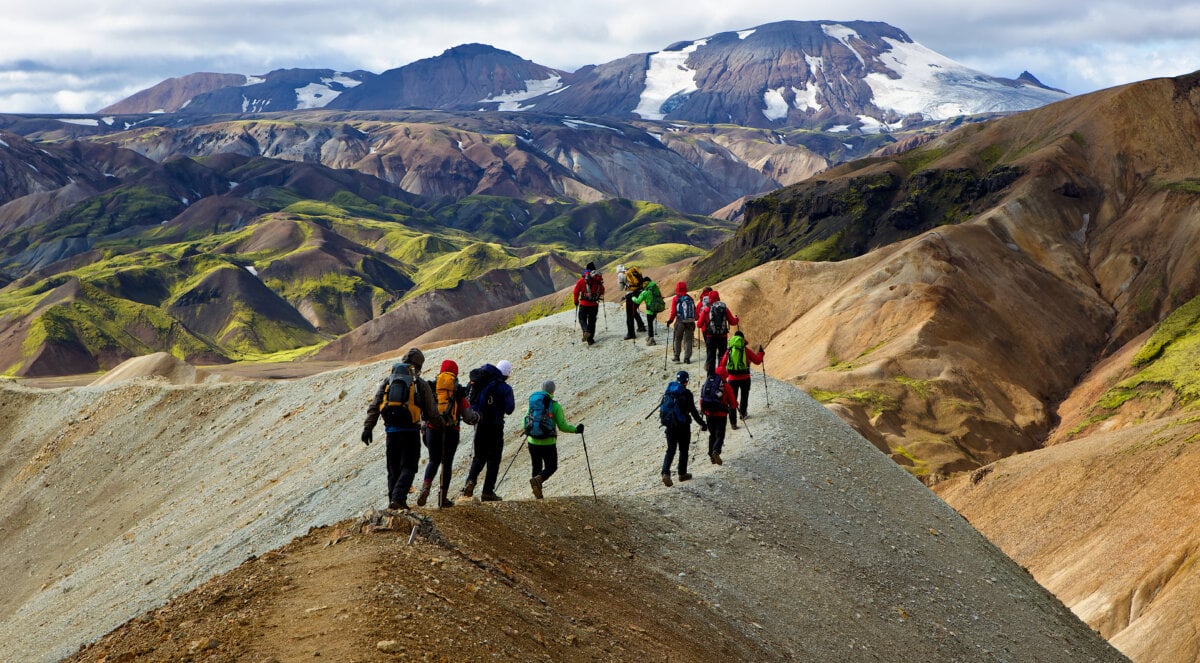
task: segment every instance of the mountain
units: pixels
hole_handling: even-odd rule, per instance
[[[519,400],[553,377],[567,417],[586,422],[586,435],[559,438],[559,468],[539,502],[528,495],[528,455],[510,440],[505,451],[516,463],[498,487],[502,503],[460,502],[450,509],[417,509],[411,519],[374,512],[386,495],[382,440],[365,448],[359,441],[366,400],[390,366],[390,359],[301,379],[188,386],[143,380],[77,389],[36,390],[0,384],[0,529],[0,571],[8,581],[0,600],[0,659],[17,661],[158,659],[281,660],[509,659],[604,660],[897,660],[1018,660],[1121,661],[1122,657],[936,497],[799,389],[772,381],[772,410],[752,405],[751,432],[730,431],[723,465],[692,463],[692,480],[667,489],[659,480],[662,428],[640,421],[664,384],[660,349],[628,344],[613,330],[592,347],[577,342],[570,311],[475,341],[426,351],[425,375],[450,358],[466,369],[507,357],[515,365],[510,380]],[[457,453],[452,489],[459,491],[470,453]]]
[[[880,22],[783,21],[671,44],[658,52],[633,54],[571,73],[544,66],[485,44],[466,44],[375,76],[360,71],[345,75],[307,70],[271,72],[264,82],[204,91],[179,109],[188,112],[264,112],[320,107],[345,110],[419,109],[523,111],[632,120],[726,124],[766,128],[805,127],[845,133],[880,133],[963,116],[1026,110],[1066,98],[1066,92],[1047,87],[1026,71],[1015,80],[990,76],[960,64],[917,43],[900,29]],[[155,103],[120,103],[116,107],[148,112]],[[315,90],[322,84],[329,88],[318,97],[300,90]]]
[[[327,69],[279,69],[260,76],[233,74],[200,73],[167,80],[101,110],[97,114],[132,114],[172,112],[195,114],[218,114],[296,110],[325,107],[340,95],[376,76],[366,71],[343,72]]]
[[[523,59],[512,53],[482,44],[465,44],[447,50],[438,56],[424,59],[382,73],[329,103],[327,108],[348,110],[425,109],[460,110],[524,110],[522,102],[526,99],[562,89],[569,74]]]

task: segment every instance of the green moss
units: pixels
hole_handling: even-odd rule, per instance
[[[931,472],[927,463],[918,458],[902,445],[897,444],[891,448],[891,452],[895,455],[903,458],[910,462],[908,465],[900,463],[903,468],[919,478],[927,475]]]
[[[856,389],[848,391],[831,391],[819,389],[811,389],[808,394],[819,402],[826,403],[838,401],[845,401],[863,406],[873,417],[883,413],[899,409],[899,405],[895,399],[885,394],[867,389]]]
[[[932,392],[934,380],[925,379],[925,380],[906,377],[904,376],[896,376],[895,381],[907,387],[923,398],[927,398]]]
[[[1081,147],[1086,147],[1087,143],[1085,138],[1080,132],[1076,131],[1070,134],[1070,139],[1074,142]]]
[[[840,232],[825,239],[812,242],[787,258],[791,260],[812,262],[823,261],[835,261],[847,257],[840,246],[844,234]]]
[[[1178,404],[1186,406],[1200,399],[1200,298],[1195,298],[1177,309],[1164,319],[1131,361],[1132,366],[1140,369],[1136,374],[1112,387],[1098,399],[1096,407],[1106,410],[1116,410],[1132,399],[1161,397],[1164,387],[1172,390]]]
[[[934,162],[946,155],[947,151],[945,148],[938,148],[921,146],[905,153],[898,158],[898,161],[906,171],[910,174],[926,169]]]
[[[990,169],[998,163],[1003,155],[1003,148],[999,145],[993,144],[983,149],[979,154],[979,158],[986,168]]]

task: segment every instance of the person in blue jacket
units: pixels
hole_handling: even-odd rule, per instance
[[[474,436],[474,455],[462,493],[463,497],[472,497],[480,472],[486,469],[480,500],[485,502],[492,501],[501,501],[501,497],[494,493],[503,450],[504,416],[513,413],[515,406],[513,390],[507,382],[513,368],[509,361],[503,360],[494,365],[498,374],[484,389],[477,402],[471,403],[472,408],[477,410],[479,417]]]
[[[538,499],[543,499],[542,485],[557,471],[558,462],[556,442],[558,431],[583,434],[584,424],[572,425],[566,421],[561,405],[553,398],[556,386],[552,380],[546,380],[542,386],[542,390],[531,393],[525,419],[525,429],[532,468],[530,484],[533,495]]]

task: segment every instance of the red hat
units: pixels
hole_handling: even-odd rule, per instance
[[[449,372],[457,375],[459,371],[458,365],[454,361],[447,359],[442,362],[441,367],[441,372]]]
[[[675,295],[681,295],[686,294],[687,292],[686,282],[681,281],[677,283],[675,289]]]
[[[715,302],[720,301],[719,295],[716,290],[711,290],[707,295],[709,299],[710,304]]]

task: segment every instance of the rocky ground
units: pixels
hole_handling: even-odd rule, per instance
[[[0,388],[0,567],[9,587],[0,601],[0,660],[55,660],[75,653],[83,660],[365,660],[400,659],[615,660],[1120,660],[1121,656],[932,493],[805,394],[780,382],[756,385],[747,429],[731,431],[721,467],[693,450],[693,480],[667,488],[658,479],[664,437],[649,413],[676,365],[664,361],[663,347],[621,340],[614,307],[595,347],[581,345],[568,312],[476,341],[429,352],[427,367],[453,357],[463,368],[508,358],[519,398],[553,377],[569,419],[587,423],[587,458],[577,435],[560,439],[560,472],[546,485],[546,501],[530,501],[527,457],[510,432],[504,463],[515,462],[499,489],[506,502],[417,511],[430,522],[409,546],[410,520],[398,519],[363,529],[362,514],[384,503],[382,448],[358,442],[365,402],[388,362],[283,381],[174,386],[145,381],[50,391],[17,387]],[[459,451],[458,489],[469,442]]]

